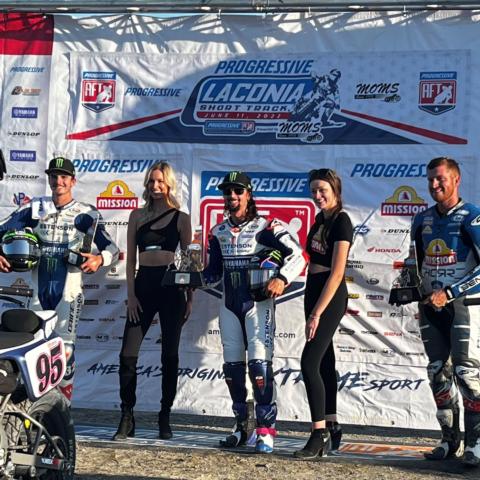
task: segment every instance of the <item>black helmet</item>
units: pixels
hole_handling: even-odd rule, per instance
[[[38,264],[40,257],[40,250],[38,237],[33,232],[30,228],[25,230],[9,231],[3,235],[0,247],[1,247],[2,254],[9,262],[13,271],[22,272],[33,270]]]
[[[271,279],[277,277],[280,269],[283,264],[283,258],[281,253],[279,250],[271,249],[264,249],[254,255],[251,259],[248,268],[248,279],[249,289],[253,299],[256,301],[261,301],[266,299],[265,288]]]

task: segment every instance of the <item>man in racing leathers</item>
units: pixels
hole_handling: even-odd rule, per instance
[[[72,189],[76,183],[75,172],[72,162],[65,158],[59,157],[51,160],[47,171],[49,184],[52,191],[52,197],[33,198],[32,201],[22,206],[5,219],[0,222],[0,239],[9,230],[18,230],[30,226],[39,239],[41,251],[39,266],[33,271],[33,280],[36,297],[33,310],[56,310],[58,317],[56,332],[64,339],[67,357],[67,371],[59,387],[67,399],[71,400],[75,367],[74,350],[77,326],[84,297],[82,291],[82,273],[92,273],[97,271],[100,266],[108,266],[117,260],[119,252],[105,229],[99,213],[94,206],[73,200]],[[100,253],[96,255],[91,253],[81,253],[78,258],[84,257],[84,262],[77,266],[67,263],[66,258],[69,250],[79,250],[85,235],[93,235],[93,242]],[[0,255],[0,272],[9,272],[11,268],[7,259]]]
[[[429,192],[437,204],[416,215],[413,221],[411,235],[415,242],[418,264],[421,270],[423,291],[429,296],[423,302],[419,302],[420,326],[422,337],[429,360],[428,373],[430,384],[437,407],[437,417],[442,430],[441,444],[425,455],[428,459],[439,460],[460,454],[461,444],[459,421],[459,399],[457,384],[463,397],[465,433],[465,449],[462,461],[468,465],[480,465],[480,306],[471,306],[472,300],[480,294],[480,208],[465,202],[459,196],[460,170],[456,161],[445,157],[432,159],[427,168]]]
[[[256,452],[269,453],[273,451],[277,410],[272,364],[275,327],[275,298],[282,294],[287,284],[291,283],[302,271],[305,265],[302,249],[279,220],[259,217],[252,193],[251,180],[245,173],[234,171],[226,175],[223,181],[218,187],[223,193],[227,219],[213,227],[209,235],[209,263],[204,272],[206,282],[211,284],[219,281],[223,275],[223,302],[219,317],[224,359],[223,371],[233,403],[232,407],[236,418],[236,430],[222,444],[227,447],[234,447],[245,444],[247,439],[246,427],[247,417],[246,362],[246,349],[248,353],[248,370],[253,389],[257,427]],[[266,286],[264,300],[254,301],[248,286],[248,266],[253,255],[268,247],[281,251],[283,264],[277,277],[270,280]]]

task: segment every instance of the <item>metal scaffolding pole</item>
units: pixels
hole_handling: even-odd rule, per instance
[[[314,0],[310,1],[296,0],[163,0],[112,0],[108,1],[96,0],[66,0],[60,1],[50,0],[10,1],[0,0],[0,12],[65,13],[191,13],[204,14],[210,12],[235,13],[281,12],[376,11],[460,10],[475,10],[480,9],[480,0],[473,1],[467,0],[442,1],[437,3],[417,0],[364,0],[360,2],[340,0]]]

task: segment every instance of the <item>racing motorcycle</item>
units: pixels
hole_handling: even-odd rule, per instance
[[[313,95],[309,100],[303,97],[298,100],[289,116],[289,122],[308,122],[313,119],[320,118],[320,110],[325,100],[324,96],[318,95]]]
[[[66,368],[66,359],[64,341],[53,332],[58,317],[55,311],[34,311],[27,309],[34,292],[30,288],[0,287],[0,299],[19,307],[4,311],[1,317],[0,336],[0,479],[32,478],[41,479],[73,479],[76,454],[74,426],[66,400],[62,394],[55,388],[63,378]],[[16,297],[23,297],[28,300],[23,301]]]

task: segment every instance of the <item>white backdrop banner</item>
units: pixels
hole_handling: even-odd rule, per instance
[[[480,200],[474,177],[479,164],[480,141],[475,126],[479,122],[480,46],[477,14],[451,11],[408,14],[386,12],[330,15],[300,14],[257,16],[214,15],[161,19],[136,15],[82,18],[4,15],[0,27],[7,41],[0,44],[0,69],[1,146],[7,159],[8,175],[0,190],[0,217],[4,217],[33,196],[48,192],[44,171],[49,158],[60,153],[74,160],[78,175],[75,197],[98,207],[122,253],[117,265],[84,278],[85,300],[78,332],[78,372],[74,394],[74,406],[105,408],[118,406],[118,356],[124,331],[126,294],[125,265],[127,219],[131,209],[141,206],[144,174],[152,163],[166,158],[176,169],[181,207],[192,216],[192,225],[205,242],[209,229],[223,217],[222,199],[216,187],[227,170],[241,169],[251,174],[260,213],[280,218],[303,244],[316,212],[309,196],[307,173],[312,168],[334,167],[342,177],[345,207],[351,216],[356,233],[346,272],[350,298],[348,310],[334,339],[339,381],[339,415],[342,422],[436,428],[435,411],[426,376],[426,363],[415,306],[393,307],[387,303],[391,283],[398,275],[409,246],[409,230],[412,216],[432,203],[427,189],[426,164],[435,157],[447,154],[462,164],[462,197],[477,204]],[[183,330],[180,352],[179,391],[174,406],[178,411],[230,416],[230,399],[223,379],[218,314],[221,290],[196,291],[193,315]],[[280,418],[308,420],[309,414],[298,362],[304,342],[303,273],[278,302],[275,368]],[[138,409],[157,410],[160,402],[160,327],[156,319],[143,343],[139,365]],[[29,283],[28,275],[0,275],[0,284]],[[1,309],[12,306],[2,301]]]

